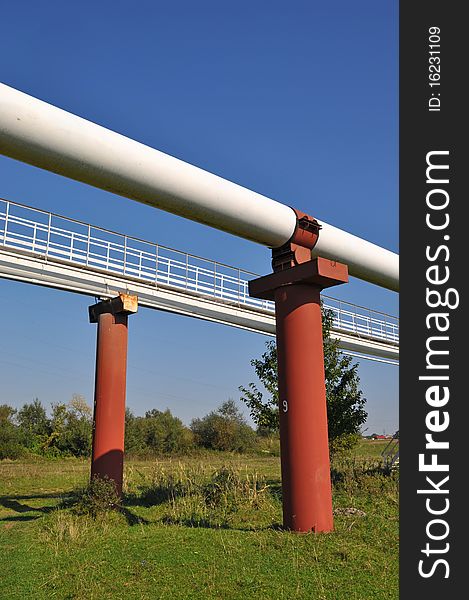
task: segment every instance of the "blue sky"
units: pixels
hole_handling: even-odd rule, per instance
[[[291,1],[221,2],[198,0],[120,2],[115,0],[35,3],[18,0],[3,7],[0,71],[4,83],[308,213],[394,251],[398,249],[398,1]],[[249,360],[262,354],[267,337],[189,318],[142,309],[130,322],[127,404],[139,415],[149,408],[170,409],[187,423],[193,417],[205,414],[229,398],[239,399],[238,386],[254,379]],[[94,299],[0,279],[0,300],[5,310],[0,336],[0,401],[18,406],[37,397],[46,404],[69,400],[75,392],[93,402],[95,327],[87,322],[87,307]],[[260,273],[270,272],[270,251],[254,244],[0,156],[0,196]],[[398,368],[360,360],[362,387],[368,400],[368,430],[392,432],[398,428]],[[398,295],[355,280],[332,291],[331,295],[393,314],[398,313]]]

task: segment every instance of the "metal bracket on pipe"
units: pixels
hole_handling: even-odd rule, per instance
[[[274,272],[285,270],[306,262],[311,261],[311,251],[317,243],[321,226],[316,219],[299,210],[293,208],[297,218],[297,224],[294,233],[288,242],[280,247],[272,249],[272,267]]]

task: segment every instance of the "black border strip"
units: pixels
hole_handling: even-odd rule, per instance
[[[469,202],[469,193],[463,189],[465,174],[467,116],[463,110],[464,95],[463,84],[468,72],[465,57],[469,57],[467,26],[462,15],[464,3],[428,0],[400,2],[400,261],[401,265],[400,322],[400,472],[401,492],[400,597],[407,599],[422,591],[424,600],[465,597],[466,537],[469,504],[466,498],[469,467],[467,406],[469,402],[469,365],[466,358],[469,335],[466,276],[469,272],[469,252],[465,244],[469,237],[465,216]],[[448,448],[426,448],[428,434],[436,441],[449,444]],[[427,173],[428,164],[447,165],[448,169],[431,168]],[[441,470],[430,471],[432,459]],[[453,308],[443,305],[446,299]],[[444,354],[431,353],[440,349]]]

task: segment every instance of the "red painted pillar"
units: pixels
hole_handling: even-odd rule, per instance
[[[333,525],[325,386],[322,327],[320,300],[320,289],[314,285],[296,284],[276,289],[275,296],[277,340],[280,423],[284,527],[296,531],[332,531]]]
[[[250,283],[250,293],[257,297],[274,299],[276,311],[281,454],[284,528],[300,532],[327,532],[333,530],[333,523],[328,436],[320,294],[321,289],[347,281],[347,269],[345,265],[319,258],[305,263],[261,278]]]
[[[96,362],[93,435],[91,477],[106,477],[114,481],[118,495],[122,494],[123,472],[125,415],[126,374],[128,329],[128,314],[137,310],[136,298],[122,294],[118,298],[108,301],[104,301],[90,307],[90,321],[98,323]]]

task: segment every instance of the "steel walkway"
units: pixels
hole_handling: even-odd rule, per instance
[[[230,325],[269,335],[275,335],[274,306],[272,302],[251,298],[248,293],[248,281],[258,276],[254,273],[195,256],[18,203],[0,199],[0,277],[46,286],[102,298],[110,298],[120,291],[138,295],[140,306],[183,314]],[[399,322],[398,318],[323,295],[325,306],[334,312],[333,336],[339,339],[341,348],[346,352],[375,360],[397,364],[399,355]]]

